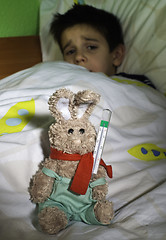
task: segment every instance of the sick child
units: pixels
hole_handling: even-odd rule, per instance
[[[130,79],[134,79],[142,82],[149,85],[154,88],[155,88],[151,82],[146,76],[142,75],[131,74],[121,73],[117,74],[117,69],[121,64],[124,58],[125,54],[125,48],[122,29],[119,21],[117,17],[111,13],[93,7],[88,5],[80,5],[75,4],[70,10],[63,14],[55,14],[52,22],[50,27],[50,31],[53,35],[54,38],[58,43],[62,53],[64,61],[74,64],[79,65],[86,68],[92,72],[102,72],[108,76],[119,75]]]

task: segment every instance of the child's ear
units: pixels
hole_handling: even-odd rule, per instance
[[[113,64],[115,67],[119,67],[121,64],[124,58],[125,54],[125,46],[123,44],[119,44],[113,51]]]

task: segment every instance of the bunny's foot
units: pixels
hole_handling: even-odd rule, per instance
[[[39,223],[43,231],[48,233],[49,234],[55,234],[62,230],[67,226],[68,222],[66,214],[61,210],[57,207],[46,207],[40,212],[38,216],[39,220]]]
[[[98,202],[97,202],[94,208],[95,215],[98,221],[102,223],[103,224],[110,224],[110,222],[113,218],[114,214],[113,211],[113,207],[112,202],[106,201],[100,201]]]

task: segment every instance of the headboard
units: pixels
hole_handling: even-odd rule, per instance
[[[40,42],[39,36],[24,36],[22,37],[12,37],[0,38],[0,79],[1,79],[21,70],[31,67],[36,64],[42,61],[42,57],[41,53]]]

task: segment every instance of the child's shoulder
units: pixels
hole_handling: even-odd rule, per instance
[[[156,88],[148,77],[144,75],[138,74],[130,74],[123,72],[121,72],[116,74],[113,76],[117,76],[122,77],[127,79],[136,80],[152,87],[156,89]]]

